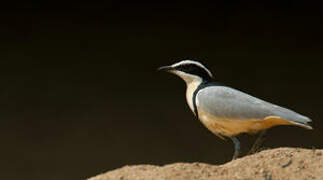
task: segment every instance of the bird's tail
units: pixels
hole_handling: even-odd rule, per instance
[[[293,111],[288,109],[276,106],[276,107],[274,110],[274,114],[282,119],[283,119],[291,123],[291,125],[293,125],[301,127],[308,129],[313,129],[309,123],[313,121],[309,118]]]
[[[293,125],[305,128],[311,130],[314,128],[308,123],[311,123],[312,121],[311,119],[305,116],[299,115],[300,117],[296,119],[292,120],[289,120]]]

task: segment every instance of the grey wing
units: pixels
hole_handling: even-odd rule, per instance
[[[296,123],[300,123],[306,125],[306,123],[311,121],[310,119],[293,111],[267,102],[242,92],[229,87],[223,86],[210,86],[202,89],[197,93],[196,98],[196,102],[198,107],[211,114],[217,117],[235,119],[261,119],[265,118],[269,116],[278,116],[282,118]]]

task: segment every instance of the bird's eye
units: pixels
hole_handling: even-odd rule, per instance
[[[195,66],[197,65],[185,64],[187,65],[182,65],[177,68],[179,71],[187,72],[188,73],[193,71],[198,68]]]
[[[176,70],[180,71],[193,75],[200,77],[204,79],[212,79],[212,78],[208,72],[203,68],[197,65],[193,64],[185,64],[181,65],[175,68]]]

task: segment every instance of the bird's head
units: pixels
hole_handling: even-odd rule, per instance
[[[157,69],[160,70],[172,73],[178,76],[183,79],[186,83],[189,83],[195,81],[209,81],[213,79],[213,76],[211,72],[201,63],[196,61],[190,60],[183,60],[181,61],[168,66],[163,66]]]

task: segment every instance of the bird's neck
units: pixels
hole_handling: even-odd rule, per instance
[[[199,86],[203,81],[202,79],[196,79],[189,81],[185,81],[187,86],[186,93],[186,99],[188,104],[190,108],[193,112],[194,113],[193,97],[194,93]]]
[[[190,108],[193,112],[194,113],[193,97],[194,93],[201,83],[208,82],[208,80],[202,79],[203,78],[196,75],[188,74],[183,72],[177,71],[172,72],[177,75],[184,80],[187,86],[186,93],[186,99],[188,104]]]

